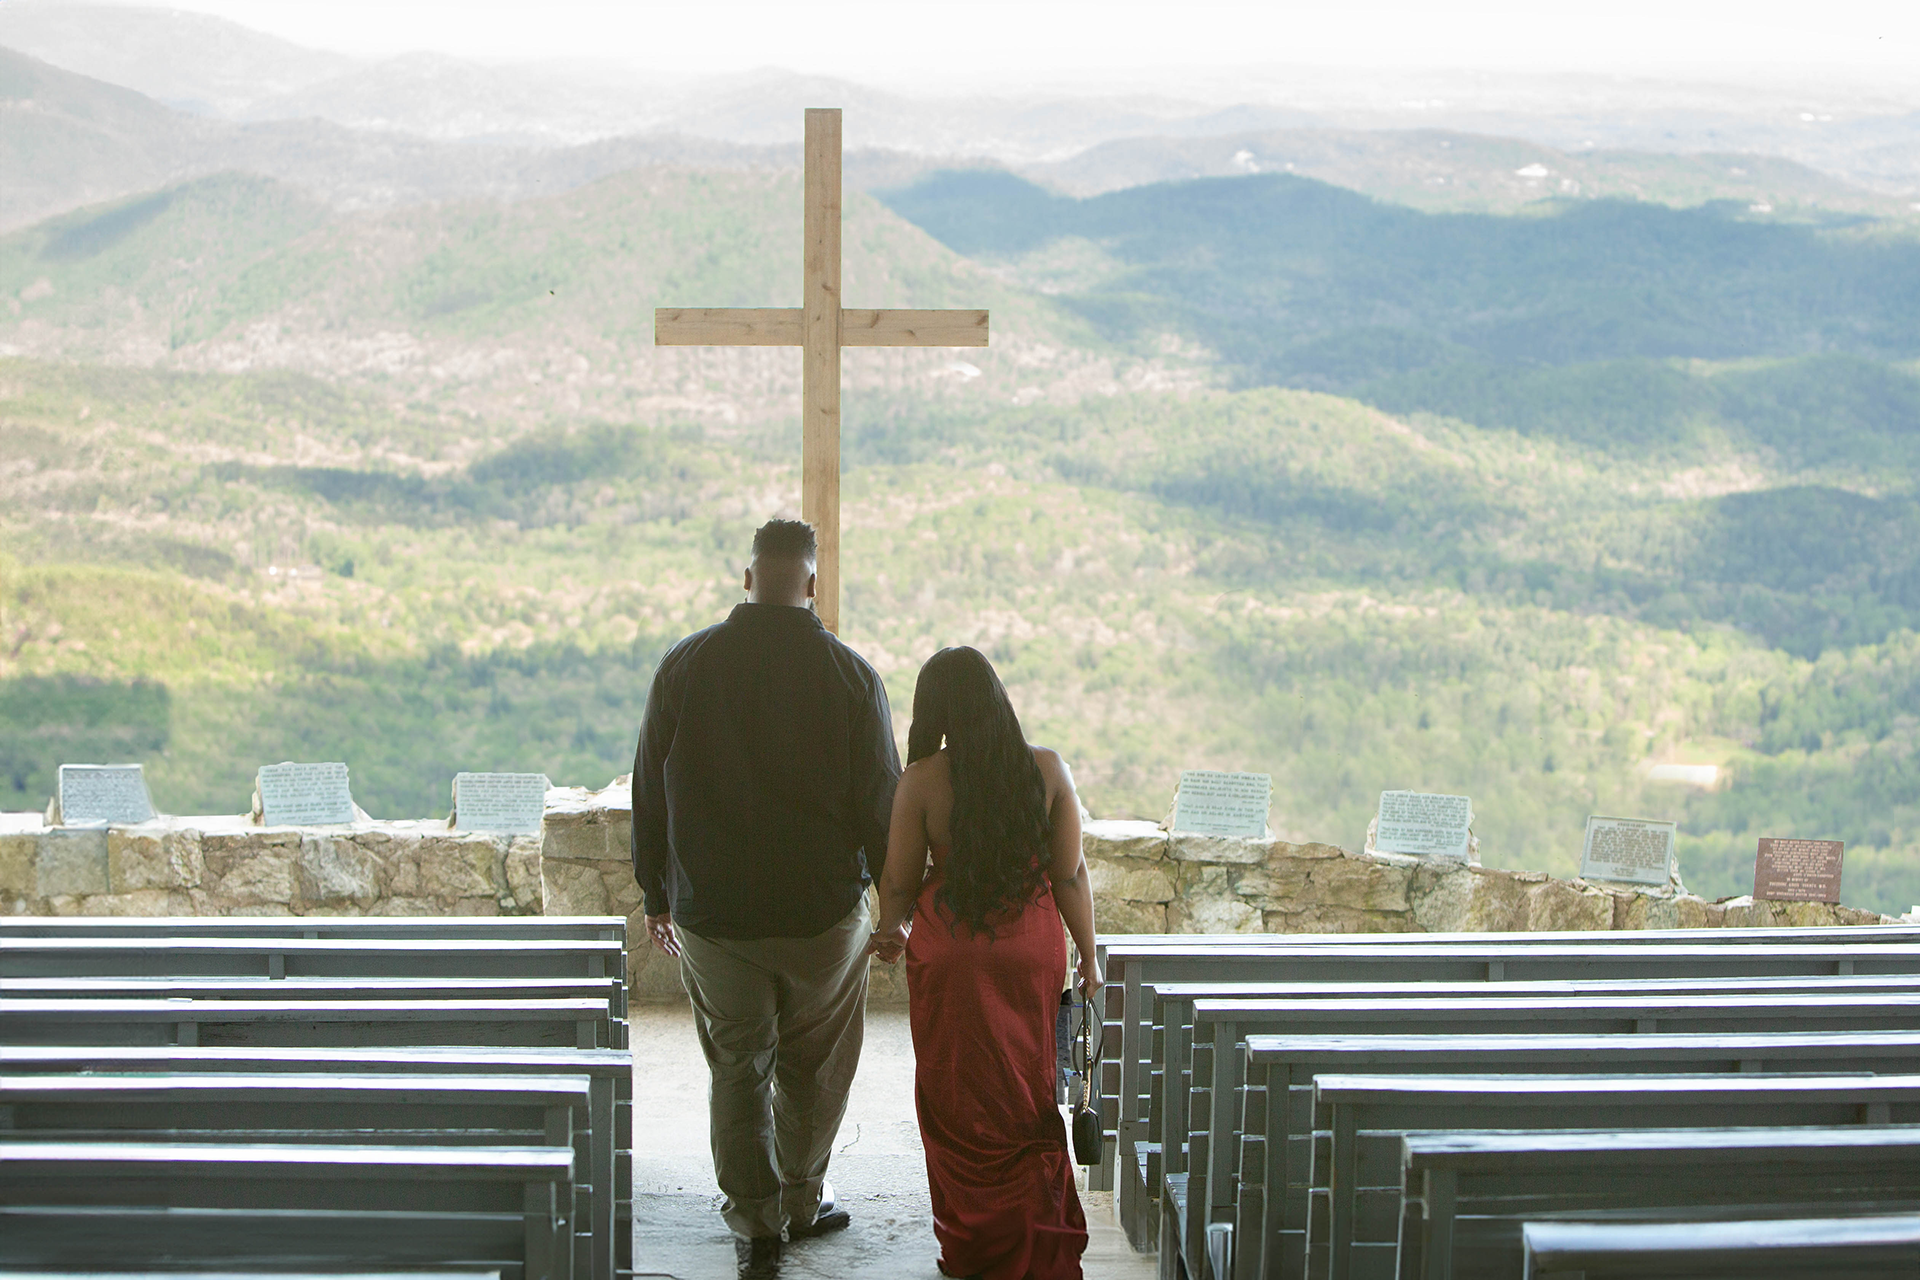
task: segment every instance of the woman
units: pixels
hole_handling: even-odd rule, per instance
[[[988,1280],[1079,1280],[1087,1239],[1065,1128],[1055,1100],[1055,1022],[1066,975],[1065,923],[1080,953],[1079,976],[1090,995],[1099,989],[1091,890],[1080,844],[1079,805],[1069,770],[1055,751],[1027,745],[1005,689],[983,654],[963,647],[941,650],[922,667],[915,692],[907,765],[893,807],[874,950],[889,962],[905,951],[916,1069],[916,1103],[925,1149],[942,1274]]]

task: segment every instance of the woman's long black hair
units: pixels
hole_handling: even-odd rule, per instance
[[[939,752],[944,741],[949,760],[953,794],[950,849],[937,901],[975,933],[992,934],[990,919],[999,913],[1020,908],[1039,889],[1048,855],[1051,830],[1043,778],[1004,687],[987,658],[975,649],[965,646],[942,649],[923,665],[916,683],[908,745],[908,764]]]

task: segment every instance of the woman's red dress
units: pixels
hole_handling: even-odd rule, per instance
[[[906,952],[912,1033],[916,1056],[916,1106],[924,1144],[941,1269],[950,1276],[1006,1280],[1079,1280],[1088,1233],[1077,1193],[1065,1126],[1056,1103],[1055,1021],[1065,980],[1067,954],[1061,919],[1045,884],[1021,912],[994,919],[992,939],[949,924],[950,916],[936,902],[945,850],[934,849],[934,868],[919,897]]]

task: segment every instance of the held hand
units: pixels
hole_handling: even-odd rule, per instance
[[[874,932],[870,939],[868,953],[877,956],[884,962],[891,964],[897,962],[904,951],[910,931],[910,925],[905,921],[890,930]]]
[[[1089,1000],[1106,984],[1096,956],[1088,954],[1080,957],[1077,971],[1082,992]]]
[[[680,957],[682,949],[676,935],[671,915],[663,914],[658,916],[649,916],[645,918],[647,933],[656,947],[670,957]]]

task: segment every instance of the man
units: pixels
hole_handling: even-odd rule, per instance
[[[632,854],[651,939],[666,953],[679,957],[710,1079],[711,1149],[742,1278],[777,1275],[782,1240],[821,1235],[849,1224],[824,1177],[862,1045],[870,927],[865,888],[880,873],[894,788],[900,771],[884,686],[870,665],[826,630],[810,607],[815,593],[816,540],[811,525],[774,519],[757,531],[744,581],[747,597],[725,621],[683,639],[662,661],[652,684],[633,772]]]

